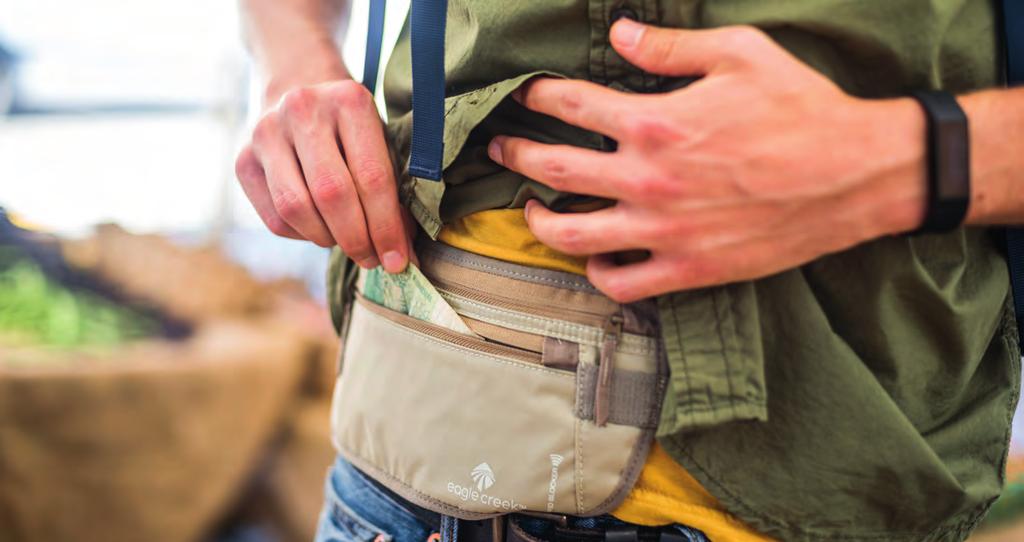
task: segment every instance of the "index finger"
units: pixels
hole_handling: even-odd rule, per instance
[[[611,89],[589,81],[539,77],[526,82],[513,96],[528,109],[557,118],[569,124],[606,135],[614,138],[621,133],[624,117],[638,97],[631,94]]]
[[[339,111],[338,129],[348,168],[354,180],[366,218],[367,227],[380,261],[388,272],[395,273],[404,270],[409,259],[409,243],[402,219],[394,171],[389,153],[381,119],[373,102],[373,97],[364,88],[354,83],[355,87],[344,89],[342,107]]]

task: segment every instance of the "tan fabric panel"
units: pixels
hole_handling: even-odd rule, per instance
[[[588,516],[609,511],[623,499],[637,477],[652,437],[652,432],[613,424],[601,427],[574,417],[578,382],[575,374],[485,352],[468,346],[470,341],[453,344],[397,323],[405,316],[384,317],[362,300],[354,305],[346,348],[346,362],[335,390],[332,418],[335,445],[348,460],[404,497],[424,507],[467,520],[522,510],[548,511]]]
[[[465,323],[473,332],[489,340],[539,353],[544,352],[545,338],[544,336],[511,329],[480,320],[475,319],[462,315]]]
[[[647,458],[652,439],[639,436],[654,434],[636,428],[612,423],[599,427],[589,420],[577,422],[577,442],[576,481],[579,504],[577,515],[586,516],[609,512],[617,507],[625,498],[634,485],[635,481]],[[623,445],[631,441],[637,442],[634,446]]]
[[[539,311],[521,306],[518,310],[499,305],[497,299],[484,295],[481,299],[469,299],[464,296],[453,295],[442,287],[438,289],[442,296],[457,313],[463,316],[529,333],[555,337],[569,341],[597,346],[603,343],[604,332],[601,326],[607,318],[597,319],[597,325],[590,325],[569,321],[563,317],[539,315]],[[650,356],[657,348],[657,339],[629,333],[622,333],[619,338],[619,348],[628,353],[633,353]]]
[[[603,318],[618,310],[618,304],[585,284],[585,279],[575,277],[567,273],[561,273],[548,279],[547,284],[539,283],[536,275],[544,270],[533,269],[519,278],[512,278],[495,274],[505,268],[514,269],[522,266],[483,258],[436,243],[419,242],[418,253],[421,269],[425,275],[442,287],[446,285],[469,286],[515,302],[535,302],[552,307],[571,307],[585,319],[582,323],[598,325]],[[486,260],[486,271],[482,262],[478,269],[463,265],[476,260]],[[586,319],[587,314],[593,318]]]

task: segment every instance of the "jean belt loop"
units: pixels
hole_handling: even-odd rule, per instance
[[[450,516],[445,515],[441,517],[440,534],[440,542],[458,542],[458,519]]]

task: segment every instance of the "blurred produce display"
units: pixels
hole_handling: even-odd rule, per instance
[[[1003,493],[994,504],[984,522],[985,528],[996,527],[1017,521],[1024,517],[1024,475],[1020,475],[1014,480],[1008,482]]]
[[[142,312],[113,302],[89,291],[72,289],[46,276],[39,266],[15,247],[0,245],[0,343],[24,346],[30,345],[68,347],[81,347],[99,345],[110,346],[151,336],[160,331],[157,322]]]
[[[261,282],[224,257],[220,246],[182,247],[162,236],[133,234],[115,226],[101,226],[87,239],[60,239],[16,225],[0,211],[0,537],[5,542],[66,540],[108,542],[160,541],[177,542],[230,540],[239,525],[255,526],[266,541],[310,540],[321,501],[323,478],[333,456],[328,434],[329,393],[337,347],[324,306],[310,300],[305,288],[289,281]]]
[[[134,235],[114,225],[101,225],[96,230],[95,235],[85,239],[64,241],[61,245],[63,257],[70,264],[100,279],[116,284],[125,295],[144,299],[172,315],[194,323],[228,315],[247,316],[267,312],[277,300],[275,293],[299,295],[302,291],[301,285],[286,281],[267,283],[257,281],[242,267],[226,259],[218,246],[194,248],[181,246],[164,237],[153,235]]]

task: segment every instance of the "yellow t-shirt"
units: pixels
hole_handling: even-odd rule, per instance
[[[773,540],[758,533],[733,516],[684,469],[677,463],[656,442],[634,488],[613,515],[624,521],[649,526],[678,523],[700,529],[714,542],[762,542]],[[474,253],[514,263],[581,274],[585,274],[585,259],[558,252],[540,243],[527,228],[522,209],[499,209],[475,213],[446,226],[440,233],[439,239],[446,244]]]

